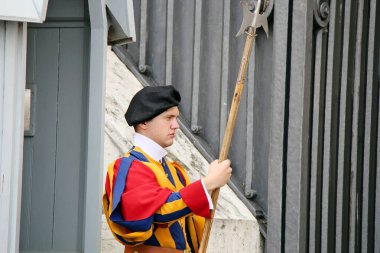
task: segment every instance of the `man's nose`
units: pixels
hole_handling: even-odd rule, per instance
[[[172,128],[174,129],[178,129],[179,128],[179,124],[177,119],[175,118],[172,123]]]

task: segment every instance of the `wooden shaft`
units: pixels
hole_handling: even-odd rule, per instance
[[[255,31],[252,27],[249,27],[244,48],[243,54],[236,83],[235,88],[234,94],[230,111],[224,136],[219,156],[219,161],[223,161],[226,160],[229,152],[231,141],[240,103],[241,97],[243,90],[244,86],[244,82],[248,61],[254,39]],[[204,253],[206,252],[214,215],[217,204],[220,188],[217,188],[212,192],[211,197],[215,208],[211,210],[211,218],[206,220],[201,243],[199,250],[199,253]]]

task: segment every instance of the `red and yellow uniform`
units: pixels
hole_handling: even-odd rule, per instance
[[[200,179],[191,184],[183,168],[176,162],[157,162],[136,146],[123,157],[116,160],[108,166],[103,203],[104,211],[109,225],[116,239],[128,247],[140,244],[186,250],[197,253],[203,231],[204,219],[210,217],[209,203]]]

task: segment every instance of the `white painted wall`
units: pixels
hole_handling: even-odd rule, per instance
[[[36,22],[41,23],[45,20],[47,8],[48,0],[0,0],[0,20],[18,21],[31,22]]]
[[[126,35],[132,39],[132,41],[136,41],[136,37],[135,26],[134,17],[133,0],[106,0],[106,4],[109,9],[112,13],[112,14],[116,19]]]
[[[22,175],[23,141],[24,96],[26,68],[26,23],[0,21],[0,252],[14,253],[18,252],[19,242],[19,232],[21,197]]]
[[[104,0],[88,0],[91,26],[90,60],[89,79],[88,123],[87,140],[87,158],[85,200],[85,213],[84,217],[85,221],[84,236],[84,253],[96,253],[100,252],[100,237],[101,217],[102,203],[101,205],[102,187],[102,172],[101,167],[103,163],[104,120],[105,94],[106,66],[107,25]]]

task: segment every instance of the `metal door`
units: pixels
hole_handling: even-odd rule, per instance
[[[76,252],[83,251],[82,239],[83,227],[85,164],[86,141],[87,89],[86,48],[88,28],[28,28],[27,76],[27,86],[32,92],[32,97],[30,105],[31,129],[25,134],[24,155],[23,188],[20,236],[20,252],[59,252],[63,251]]]

